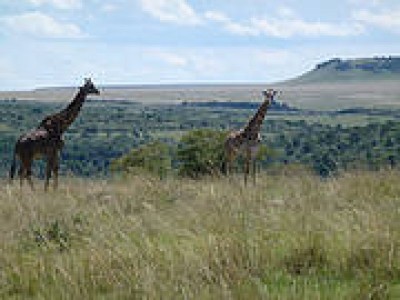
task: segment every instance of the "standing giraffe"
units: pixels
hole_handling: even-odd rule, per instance
[[[244,155],[245,164],[244,169],[244,180],[247,184],[247,178],[250,172],[250,166],[252,166],[253,181],[255,182],[256,176],[256,158],[261,140],[260,129],[268,108],[272,102],[274,97],[278,92],[269,88],[267,91],[263,91],[262,93],[264,100],[253,117],[248,122],[244,128],[230,133],[225,141],[224,146],[226,163],[225,166],[227,174],[231,173],[234,159],[241,153]]]
[[[19,137],[16,143],[14,151],[13,160],[10,172],[10,181],[14,178],[16,167],[16,163],[17,157],[20,161],[20,167],[19,171],[20,183],[21,187],[25,177],[33,190],[33,184],[31,179],[32,169],[32,161],[43,156],[47,161],[46,172],[45,191],[48,187],[52,171],[54,175],[54,188],[58,186],[59,153],[64,145],[62,135],[77,117],[88,94],[100,94],[99,90],[96,88],[90,79],[85,79],[84,85],[80,87],[72,102],[63,110],[55,114],[47,116],[42,120],[37,128]]]

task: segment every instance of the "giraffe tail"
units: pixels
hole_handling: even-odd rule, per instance
[[[16,168],[16,149],[15,149],[13,154],[13,158],[10,171],[9,175],[10,179],[10,181],[13,180],[14,176],[15,176]]]

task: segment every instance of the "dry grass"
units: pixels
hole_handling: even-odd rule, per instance
[[[391,107],[398,108],[400,104],[399,98],[400,86],[397,80],[383,80],[367,81],[353,81],[301,84],[282,83],[270,84],[218,84],[190,85],[130,86],[115,88],[104,88],[96,99],[129,100],[147,103],[174,103],[184,101],[209,101],[213,100],[220,101],[260,101],[260,91],[270,87],[277,88],[283,92],[279,100],[296,107],[317,110],[334,110],[355,107]],[[50,88],[30,91],[0,91],[0,99],[35,100],[53,102],[69,102],[77,90],[74,88]]]
[[[149,177],[137,177],[104,181],[64,179],[58,192],[34,192],[4,183],[0,189],[0,297],[7,299],[33,298],[52,299],[240,299],[380,299],[400,297],[400,172],[388,170],[374,173],[347,173],[338,178],[324,181],[306,173],[292,172],[262,176],[254,188],[244,188],[239,178],[195,181],[173,179],[162,181]]]

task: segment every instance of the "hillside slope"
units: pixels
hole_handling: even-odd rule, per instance
[[[392,57],[387,57],[362,58],[356,59],[344,59],[336,58],[317,64],[314,69],[302,75],[287,82],[292,84],[294,83],[299,84],[323,82],[361,81],[392,80],[396,80],[400,79],[400,57]]]

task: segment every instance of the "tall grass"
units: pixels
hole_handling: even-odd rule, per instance
[[[243,186],[241,178],[200,180],[168,179],[163,181],[150,177],[142,176],[106,181],[85,180],[64,178],[58,191],[46,193],[8,185],[4,182],[0,189],[0,297],[7,299],[34,298],[41,299],[283,299],[380,299],[400,297],[400,173],[392,170],[377,172],[360,172],[346,173],[337,178],[322,180],[304,172],[283,172],[271,175],[263,174],[256,185]]]

